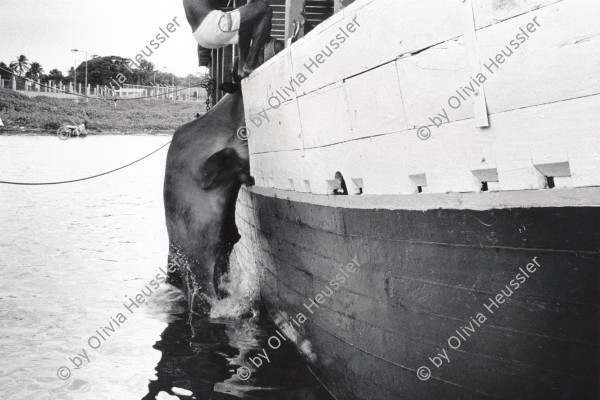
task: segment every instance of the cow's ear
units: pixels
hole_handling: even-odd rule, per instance
[[[224,178],[228,175],[231,174],[234,166],[232,164],[237,156],[236,151],[232,148],[226,148],[211,155],[200,169],[200,173],[201,187],[204,189],[210,189],[220,178]]]
[[[219,87],[219,88],[227,93],[232,94],[237,92],[241,89],[241,85],[236,83],[230,82],[223,82]]]

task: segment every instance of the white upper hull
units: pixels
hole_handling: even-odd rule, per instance
[[[534,1],[474,0],[457,1],[439,0],[359,0],[316,27],[311,33],[267,62],[243,82],[247,126],[250,130],[251,170],[258,186],[323,194],[330,193],[334,172],[342,171],[351,194],[361,188],[364,194],[414,194],[420,189],[424,193],[479,192],[485,180],[490,191],[546,189],[549,176],[557,187],[600,186],[600,23],[600,2],[593,0]],[[423,141],[416,132],[421,129],[432,134]],[[510,56],[497,57],[503,50]]]

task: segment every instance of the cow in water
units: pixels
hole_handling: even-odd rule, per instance
[[[249,158],[247,141],[239,139],[237,131],[244,126],[244,110],[242,94],[238,91],[227,95],[208,113],[180,127],[175,133],[168,151],[164,184],[164,202],[169,242],[169,271],[168,282],[187,293],[190,310],[205,314],[210,311],[210,302],[225,295],[220,285],[222,276],[228,271],[229,256],[235,244],[240,238],[235,222],[235,205],[241,184],[252,185],[253,181],[249,171]]]

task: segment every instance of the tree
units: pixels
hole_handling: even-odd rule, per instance
[[[73,82],[74,82],[75,74],[75,68],[73,67],[71,67],[68,71],[66,76],[64,78],[64,82],[68,83]]]
[[[2,79],[6,80],[11,79],[11,75],[12,76],[9,71],[12,69],[3,62],[0,62],[0,79]]]
[[[23,76],[23,75],[29,68],[29,61],[25,55],[20,55],[17,60],[10,63],[10,69],[16,72],[19,76]]]
[[[44,71],[42,66],[37,62],[32,62],[28,70],[25,75],[28,79],[29,78],[36,80],[39,79],[42,75]]]
[[[144,59],[139,63],[140,69],[134,69],[134,79],[137,84],[144,85],[149,85],[153,78],[154,72],[154,68],[155,68],[154,64]]]
[[[88,83],[91,85],[111,85],[118,89],[119,84],[127,83],[131,84],[137,82],[134,78],[135,69],[127,67],[127,59],[117,56],[106,56],[104,57],[97,57],[88,61]],[[85,61],[77,67],[77,80],[83,82],[85,74]]]
[[[62,71],[55,68],[50,71],[48,75],[46,75],[41,79],[46,83],[50,81],[54,81],[55,83],[66,80],[62,72]]]
[[[159,71],[155,71],[153,74],[151,82],[156,84],[159,85],[166,85],[170,86],[171,84],[172,79],[172,75],[169,73]]]
[[[175,77],[175,81],[176,85],[181,86],[188,87],[195,86],[199,85],[204,76],[200,76],[200,74],[189,74],[184,78]]]

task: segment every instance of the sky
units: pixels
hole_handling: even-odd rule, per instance
[[[200,72],[196,49],[196,43],[186,19],[181,0],[0,0],[0,60],[8,65],[11,61],[15,61],[19,55],[23,54],[32,62],[39,62],[47,73],[52,69],[57,68],[65,73],[73,66],[85,61],[85,53],[72,53],[71,49],[87,50],[90,59],[94,55],[133,58],[144,49],[148,55],[147,45],[154,52],[146,59],[154,64],[157,70],[174,73],[180,77]],[[170,35],[158,49],[153,49],[150,43],[161,32],[160,27]],[[176,29],[174,33],[169,33],[166,28],[167,24],[172,23],[175,17],[180,26],[173,25],[171,29]]]

